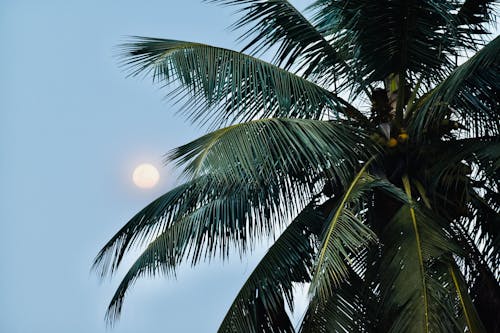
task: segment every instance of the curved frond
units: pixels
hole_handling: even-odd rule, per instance
[[[500,286],[498,283],[498,264],[490,268],[484,257],[484,253],[479,249],[475,241],[474,229],[471,231],[459,222],[453,223],[452,231],[454,240],[467,254],[461,261],[462,265],[460,266],[466,280],[468,287],[468,291],[473,301],[473,305],[477,310],[482,324],[486,327],[486,331],[496,331],[500,326],[500,308],[499,304],[500,296]],[[498,220],[498,213],[494,215]]]
[[[475,136],[498,136],[500,132],[500,116],[499,112],[500,106],[500,80],[500,61],[498,55],[500,51],[500,37],[497,37],[480,50],[471,58],[457,68],[429,94],[422,99],[420,109],[414,113],[409,126],[411,131],[410,135],[421,136],[439,131],[439,126],[442,126],[442,120],[449,119],[456,120],[467,128],[468,132]]]
[[[391,196],[402,197],[395,187],[385,181],[377,179],[365,173],[370,161],[368,161],[353,180],[335,207],[330,214],[321,243],[319,252],[314,267],[314,273],[310,289],[310,295],[316,295],[320,301],[326,301],[335,291],[338,286],[347,278],[349,270],[354,268],[355,257],[370,244],[377,242],[377,237],[364,222],[362,215],[359,211],[365,207],[360,203],[367,200],[367,194],[377,188],[387,191]]]
[[[243,6],[239,11],[243,13],[242,17],[234,24],[234,28],[239,29],[250,26],[241,38],[251,40],[243,50],[251,49],[254,53],[259,53],[273,47],[278,47],[274,60],[279,65],[284,65],[287,70],[295,65],[297,72],[302,72],[305,77],[313,76],[315,82],[320,82],[326,86],[334,86],[337,93],[337,83],[342,82],[340,90],[355,86],[359,91],[364,90],[367,95],[369,94],[368,87],[356,70],[345,61],[345,54],[341,54],[329,41],[329,36],[325,36],[322,32],[287,0],[247,0],[243,1],[227,0],[213,0],[212,2],[235,6]],[[344,80],[347,78],[353,81]]]
[[[343,61],[334,49],[320,32],[287,0],[270,1],[266,0],[246,0],[242,1],[228,0],[213,0],[209,2],[242,7],[238,10],[244,15],[234,24],[234,28],[240,29],[246,26],[251,26],[240,38],[252,39],[243,50],[252,49],[254,53],[259,53],[271,47],[278,46],[278,50],[275,56],[275,60],[278,65],[282,64],[289,68],[300,59],[310,68],[305,73],[310,73],[313,68],[321,63],[334,67]]]
[[[423,252],[422,242],[417,222],[415,210],[413,207],[409,207],[410,214],[415,238],[417,252],[418,264],[419,269],[421,278],[421,285],[423,305],[424,321],[424,331],[429,333],[429,305],[427,285],[425,274],[425,269],[424,265]],[[403,179],[403,185],[406,193],[410,202],[412,199],[411,189],[409,180],[406,175]]]
[[[427,170],[429,181],[429,189],[435,209],[441,215],[454,219],[464,227],[475,239],[476,244],[482,249],[482,255],[491,267],[498,267],[500,263],[500,233],[499,218],[500,208],[498,192],[498,171],[500,167],[500,145],[497,138],[477,138],[448,141],[435,145],[439,159],[435,160]]]
[[[310,181],[319,177],[329,178],[336,177],[342,184],[346,184],[359,160],[366,159],[371,153],[371,143],[363,132],[346,124],[323,121],[292,119],[261,119],[220,129],[174,150],[169,156],[169,160],[176,160],[179,165],[184,165],[186,173],[191,176],[209,174],[223,179],[228,182],[244,180],[250,182],[261,181],[260,185],[264,186],[269,182],[287,175],[296,178]]]
[[[225,257],[231,243],[244,252],[258,234],[274,234],[274,227],[282,225],[301,210],[314,196],[314,184],[285,176],[268,182],[265,188],[258,187],[259,179],[249,184],[245,179],[239,182],[227,182],[209,175],[195,178],[163,195],[151,203],[138,213],[104,246],[95,259],[93,268],[99,271],[101,276],[114,272],[118,267],[125,253],[135,247],[147,244],[166,231],[178,230],[172,227],[181,220],[193,221],[197,227],[205,228],[196,251],[199,257],[204,242],[209,245],[205,252],[213,254],[218,251]]]
[[[474,219],[458,221],[457,223],[459,223],[464,226],[470,235],[474,237],[476,245],[481,248],[481,253],[484,260],[490,267],[493,271],[500,266],[500,208],[498,201],[493,202],[483,197],[474,191],[471,191],[470,198],[470,212]],[[496,271],[497,278],[500,278],[500,272]]]
[[[389,223],[381,237],[384,247],[381,265],[384,270],[381,274],[381,291],[382,301],[380,326],[383,331],[392,332],[456,332],[461,330],[460,325],[455,322],[454,303],[449,299],[449,293],[442,281],[442,276],[448,272],[440,272],[441,264],[454,253],[460,253],[459,249],[444,233],[435,216],[425,213],[414,204],[410,205],[404,204]],[[403,183],[409,201],[413,200],[409,180],[404,176]]]
[[[466,25],[469,31],[473,31],[477,34],[485,34],[489,32],[483,27],[491,21],[494,21],[494,16],[491,12],[496,1],[494,0],[465,0],[461,5],[459,10],[457,14],[458,21]],[[463,32],[465,34],[467,30]],[[473,38],[471,34],[470,38]]]
[[[317,0],[312,7],[316,13],[314,21],[319,30],[330,37],[330,42],[346,59],[350,59],[349,65],[358,68],[367,82],[382,81],[392,74],[398,74],[408,82],[415,82],[420,73],[425,73],[429,81],[437,83],[455,67],[455,57],[460,50],[475,48],[481,40],[476,37],[484,34],[484,30],[477,29],[477,24],[467,20],[467,8],[460,13],[461,5],[455,1],[399,1],[385,0],[376,2],[363,0],[343,1]],[[493,10],[487,1],[483,7],[487,15]]]
[[[363,289],[363,282],[361,278],[352,272],[349,279],[343,282],[336,288],[334,293],[326,300],[321,301],[315,297],[312,298],[300,326],[299,333],[327,333],[336,332],[341,333],[364,332],[369,321],[370,314],[365,311],[365,308],[359,291]]]
[[[137,279],[143,276],[154,276],[162,274],[174,275],[177,268],[182,262],[190,258],[193,265],[204,257],[212,257],[219,252],[223,258],[228,256],[230,250],[235,248],[243,252],[251,245],[256,236],[271,235],[280,227],[289,220],[288,216],[306,205],[300,206],[296,193],[294,198],[296,206],[290,208],[288,197],[280,195],[276,197],[270,195],[261,189],[257,193],[234,186],[228,188],[226,193],[213,198],[198,201],[195,207],[178,215],[177,219],[156,233],[148,245],[131,267],[117,289],[108,309],[107,317],[110,323],[119,317],[126,292]],[[298,189],[298,193],[305,195],[307,191]]]
[[[173,40],[149,38],[139,38],[135,41],[124,45],[124,65],[130,68],[132,75],[145,74],[152,74],[154,80],[166,85],[176,83],[178,88],[173,91],[173,96],[180,101],[185,100],[184,110],[191,120],[203,123],[207,122],[218,125],[261,118],[276,117],[321,119],[328,115],[344,114],[357,120],[366,122],[366,117],[354,107],[336,95],[307,80],[266,62],[238,52],[197,43]]]
[[[486,331],[481,321],[473,304],[467,289],[467,285],[464,280],[461,273],[458,268],[454,265],[450,264],[449,269],[450,274],[458,297],[460,302],[461,308],[468,328],[471,333],[485,333]]]
[[[283,311],[283,298],[285,298],[290,308],[293,308],[293,282],[309,282],[314,252],[310,238],[309,228],[315,224],[322,224],[323,216],[309,205],[294,220],[269,249],[247,280],[234,300],[218,331],[219,333],[242,332],[261,332],[254,314],[257,310],[259,304],[261,304],[261,315],[268,319],[270,326],[272,326],[273,313]]]
[[[201,177],[203,178],[194,179],[173,189],[156,199],[140,211],[121,228],[105,245],[98,254],[94,260],[93,269],[99,271],[100,276],[103,277],[108,273],[113,273],[118,267],[125,253],[132,248],[134,244],[147,242],[161,229],[166,228],[184,213],[195,207],[197,201],[207,193],[210,186],[209,177]]]
[[[366,209],[367,205],[372,199],[373,190],[381,191],[399,202],[409,202],[402,191],[386,180],[377,178],[365,172],[371,161],[370,159],[364,166],[351,183],[341,198],[337,201],[328,218],[322,238],[314,267],[314,273],[309,292],[321,302],[326,301],[337,292],[337,288],[345,281],[351,278],[348,271],[359,272],[364,270],[360,261],[363,256],[357,257],[372,244],[378,243],[378,236],[367,226]]]
[[[433,156],[439,156],[439,159],[434,158],[428,172],[435,178],[439,179],[449,170],[459,168],[465,162],[471,166],[474,164],[491,177],[500,169],[500,139],[497,137],[476,137],[476,138],[452,140],[435,143],[423,147],[422,153]],[[473,169],[468,172],[471,173]]]

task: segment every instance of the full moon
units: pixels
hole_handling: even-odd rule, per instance
[[[141,188],[152,188],[158,183],[160,176],[157,168],[150,164],[141,164],[135,168],[132,176],[134,184]]]

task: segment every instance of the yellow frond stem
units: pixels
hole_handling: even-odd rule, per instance
[[[421,241],[417,223],[416,216],[414,208],[410,205],[410,213],[412,220],[414,230],[416,239],[418,255],[419,264],[422,280],[423,291],[424,311],[424,317],[425,321],[424,326],[424,331],[427,333],[429,332],[429,316],[428,309],[427,288],[426,284],[424,263],[423,259]],[[412,199],[411,188],[409,179],[406,174],[402,179],[404,189],[411,203]]]
[[[453,268],[452,268],[450,264],[449,269],[450,273],[458,296],[459,296],[460,302],[466,319],[467,325],[471,333],[475,333],[474,332],[472,328],[471,322],[468,311],[467,311],[463,297],[458,281]]]
[[[346,203],[356,184],[357,184],[369,165],[374,159],[374,156],[370,160],[369,159],[356,176],[355,178],[344,195],[341,202],[332,219],[330,223],[329,229],[326,237],[325,242],[320,254],[318,264],[318,269],[319,271],[323,263],[326,250],[332,234],[335,228],[337,222],[344,208]]]

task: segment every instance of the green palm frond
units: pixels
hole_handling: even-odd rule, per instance
[[[125,253],[132,248],[135,244],[147,242],[160,230],[168,227],[180,216],[185,212],[195,207],[197,200],[204,196],[210,186],[209,177],[203,177],[185,183],[169,191],[152,202],[140,211],[111,238],[101,250],[94,260],[93,269],[98,270],[101,277],[109,273],[113,273],[118,267]]]
[[[470,212],[475,218],[474,220],[470,221],[464,219],[458,222],[465,228],[467,229],[470,235],[474,235],[475,241],[481,249],[483,259],[485,260],[494,271],[496,267],[500,267],[500,206],[494,202],[491,202],[486,198],[481,197],[478,193],[471,191],[470,198]],[[500,278],[500,272],[497,271],[497,277]]]
[[[215,177],[220,177],[227,182],[240,181],[257,182],[262,186],[286,176],[310,182],[318,177],[339,179],[343,185],[349,181],[353,169],[360,159],[365,159],[375,151],[367,137],[362,131],[346,124],[324,121],[292,119],[261,119],[220,129],[174,150],[169,156],[169,160],[174,160],[185,167],[185,172],[190,176],[209,174]],[[356,146],[359,152],[355,156]]]
[[[370,315],[366,310],[359,292],[363,287],[363,280],[352,271],[349,279],[343,282],[336,288],[334,293],[326,300],[320,301],[314,297],[311,300],[300,326],[299,333],[324,333],[337,332],[341,333],[362,332],[366,330]]]
[[[230,250],[235,248],[244,251],[248,246],[252,246],[252,240],[260,234],[272,235],[280,225],[286,220],[286,215],[293,214],[293,208],[281,207],[286,202],[276,202],[276,212],[265,212],[256,208],[256,204],[250,196],[241,190],[236,189],[223,196],[206,202],[181,215],[161,231],[156,233],[146,248],[130,268],[117,289],[108,309],[107,317],[109,322],[113,322],[119,317],[125,295],[133,283],[142,276],[169,275],[174,275],[178,266],[184,261],[190,258],[193,265],[204,257],[212,257],[219,252],[223,258],[228,256]],[[308,210],[297,217],[296,225],[283,235],[282,242],[289,242],[291,237],[298,237],[297,227],[316,216]],[[255,276],[260,277],[265,273],[269,272],[266,262],[257,270],[251,283],[257,283]],[[274,256],[272,250],[266,260],[277,260]],[[263,307],[268,308],[270,299],[265,299]],[[282,249],[282,245],[278,244],[274,249]],[[287,297],[289,301],[292,297],[289,290]],[[286,276],[283,276],[281,282],[285,283]],[[292,212],[286,212],[287,208]],[[242,296],[247,294],[248,290]]]
[[[446,272],[439,274],[439,266],[453,253],[460,253],[459,248],[444,233],[436,219],[430,212],[425,212],[413,204],[409,205],[405,204],[397,213],[389,223],[381,237],[384,247],[384,251],[381,264],[384,270],[381,276],[381,291],[382,299],[381,316],[384,320],[380,323],[382,330],[389,332],[455,332],[461,329],[454,319],[453,302],[445,300],[450,296],[441,280]],[[409,179],[404,176],[403,183],[409,201],[413,201]]]
[[[246,26],[251,26],[240,38],[252,39],[244,49],[253,49],[254,53],[259,53],[271,47],[277,46],[278,50],[275,56],[275,60],[278,65],[283,64],[287,70],[299,60],[308,63],[306,74],[319,64],[326,63],[325,66],[336,67],[342,60],[335,50],[324,37],[306,18],[303,14],[299,11],[287,0],[277,0],[273,1],[261,0],[246,0],[242,1],[228,0],[214,0],[210,2],[241,7],[239,11],[244,15],[234,24],[234,28],[240,29]]]
[[[448,140],[422,147],[422,159],[424,154],[434,153],[430,156],[439,156],[439,159],[434,158],[430,167],[429,173],[436,179],[441,178],[449,170],[460,168],[461,163],[466,163],[470,165],[474,164],[488,175],[493,177],[496,172],[500,169],[500,141],[498,137],[481,137],[477,138]],[[472,173],[471,169],[468,173]]]
[[[426,167],[425,179],[431,200],[437,211],[441,211],[441,215],[453,216],[452,212],[461,213],[457,215],[465,215],[467,203],[476,193],[487,193],[494,192],[500,164],[500,145],[496,137],[488,138],[476,138],[445,141],[422,146],[420,161],[425,161]]]
[[[429,318],[430,314],[429,307],[429,299],[426,279],[425,275],[426,275],[424,264],[423,251],[422,242],[415,212],[414,208],[410,206],[409,210],[413,227],[417,251],[418,265],[420,273],[421,281],[422,295],[424,318],[424,331],[429,333]],[[403,179],[403,184],[404,188],[410,202],[412,199],[411,189],[408,177],[405,176]]]
[[[467,295],[463,293],[458,293],[456,287],[454,277],[449,268],[453,263],[453,257],[448,260],[440,260],[433,263],[428,271],[428,279],[431,303],[429,307],[433,310],[430,314],[430,318],[433,326],[432,331],[445,332],[469,332],[473,329],[470,327],[476,328],[470,319],[473,314],[471,308],[466,308],[469,317],[465,316],[463,305],[459,298],[462,296],[462,300],[466,299]]]
[[[474,32],[477,34],[486,34],[487,32],[484,26],[492,20],[492,14],[491,12],[496,1],[488,0],[465,0],[461,5],[457,15],[458,22],[462,22],[468,27],[464,28],[469,30],[469,32]],[[473,38],[473,34],[471,34],[469,38]],[[464,33],[468,30],[466,30],[462,33]]]
[[[134,263],[123,278],[114,295],[108,307],[106,318],[109,324],[112,324],[119,318],[126,293],[138,278],[145,276],[155,276],[161,274],[170,275],[174,275],[177,267],[181,262],[188,250],[190,240],[198,235],[200,228],[199,217],[207,214],[211,210],[206,207],[211,205],[207,205],[182,218],[174,223],[170,227],[151,242]]]
[[[299,11],[287,0],[246,0],[242,1],[234,0],[214,0],[210,2],[241,7],[239,11],[244,15],[234,24],[234,28],[239,29],[249,26],[248,30],[240,37],[244,39],[251,39],[243,51],[251,49],[253,54],[265,51],[272,47],[277,47],[274,62],[288,70],[295,65],[297,72],[303,72],[304,77],[312,76],[314,80],[320,82],[326,86],[337,86],[337,82],[350,83],[340,87],[346,88],[352,84],[360,90],[364,90],[368,94],[367,85],[354,69],[345,61],[344,56],[333,46],[325,35],[319,30]],[[345,80],[348,76],[352,81]]]
[[[440,157],[431,159],[431,165],[427,168],[428,182],[425,186],[431,195],[430,200],[436,212],[443,216],[447,216],[459,224],[475,239],[475,243],[482,249],[482,257],[492,267],[498,267],[500,263],[500,231],[499,222],[500,206],[498,202],[498,185],[496,181],[500,164],[500,146],[497,138],[476,138],[446,141],[428,148],[436,151],[431,155]]]
[[[287,302],[289,307],[293,310],[293,283],[310,282],[310,273],[314,252],[310,237],[310,227],[315,224],[321,224],[324,217],[309,205],[294,220],[269,249],[247,280],[234,300],[218,331],[219,333],[242,332],[252,332],[257,333],[262,331],[254,317],[260,303],[260,310],[272,324],[273,314],[283,310],[283,297]],[[288,329],[293,330],[293,326]]]
[[[480,41],[470,36],[485,34],[477,28],[477,22],[473,23],[465,19],[471,13],[466,9],[458,16],[461,5],[453,1],[397,1],[387,0],[374,2],[364,0],[342,1],[318,0],[311,6],[315,13],[315,24],[318,29],[328,36],[332,45],[349,59],[351,66],[359,68],[362,76],[369,82],[383,80],[393,73],[399,74],[401,78],[408,76],[404,81],[415,82],[419,73],[425,73],[430,82],[437,83],[455,67],[455,56],[459,50],[475,48]],[[489,0],[483,6],[486,17],[492,10]]]
[[[454,240],[467,254],[461,262],[461,269],[466,280],[473,303],[478,312],[482,323],[487,327],[487,331],[494,331],[499,327],[500,323],[499,319],[500,309],[498,301],[500,298],[500,286],[498,283],[499,278],[498,273],[498,265],[491,267],[487,262],[488,259],[483,257],[484,255],[476,241],[476,236],[473,231],[466,230],[467,224],[459,221],[452,224],[452,231]],[[498,212],[494,215],[498,220]]]
[[[366,117],[354,107],[335,94],[307,80],[266,62],[238,52],[197,43],[163,39],[147,38],[137,38],[136,41],[123,45],[124,53],[123,65],[129,67],[132,75],[151,74],[154,80],[166,85],[173,83],[177,84],[177,89],[173,90],[172,96],[180,101],[185,100],[184,111],[188,113],[191,120],[203,123],[207,122],[218,125],[240,121],[247,121],[257,118],[284,117],[320,119],[326,116],[343,114],[366,123]]]
[[[498,55],[500,51],[500,37],[497,37],[485,46],[466,62],[458,67],[428,95],[422,100],[420,110],[416,112],[409,126],[411,131],[410,135],[420,136],[438,131],[444,119],[455,119],[462,123],[473,136],[498,136],[500,132],[500,125],[498,113],[500,106],[500,84],[498,78],[500,74],[500,63]]]
[[[366,169],[371,162],[371,160],[363,166],[363,167],[351,183],[342,197],[336,208],[332,211],[322,243],[315,267],[310,289],[310,295],[318,295],[321,300],[327,300],[334,290],[347,276],[349,270],[346,261],[351,261],[352,254],[356,254],[371,242],[375,241],[376,237],[366,225],[346,206],[348,202],[352,202],[361,195],[360,187],[367,179],[362,177],[365,175]]]
[[[314,273],[310,288],[310,294],[315,295],[321,301],[326,301],[335,292],[337,287],[348,277],[349,270],[356,270],[356,256],[371,244],[377,242],[377,237],[365,222],[362,212],[365,208],[362,201],[369,201],[369,194],[375,189],[382,190],[398,200],[405,201],[400,190],[384,180],[378,179],[366,173],[366,169],[372,161],[366,163],[353,180],[330,214],[321,242],[314,268]]]
[[[481,321],[470,297],[467,286],[465,282],[459,269],[454,265],[450,264],[449,267],[450,276],[451,276],[455,290],[459,299],[463,315],[465,319],[466,324],[468,328],[470,333],[482,333],[486,331]]]
[[[463,262],[472,270],[470,274],[474,275],[473,271],[482,271],[496,279],[500,279],[500,273],[497,268],[500,266],[500,229],[498,225],[500,218],[500,210],[498,206],[490,206],[478,195],[473,193],[471,196],[471,205],[470,209],[471,219],[465,218],[458,219],[452,223],[452,234],[456,242],[470,254]]]
[[[231,245],[243,252],[251,245],[254,238],[262,234],[273,235],[275,227],[279,227],[302,209],[314,196],[310,184],[283,177],[268,183],[264,190],[257,184],[262,182],[250,183],[245,181],[229,183],[211,176],[201,176],[175,188],[154,201],[134,216],[101,250],[94,261],[94,269],[99,270],[101,276],[115,272],[127,252],[150,242],[160,235],[171,232],[177,232],[179,226],[173,227],[180,221],[190,221],[192,228],[199,228],[181,243],[176,244],[181,247],[186,247],[195,242],[194,262],[200,258],[203,246],[208,245],[204,255],[214,256],[218,251],[225,258]],[[172,237],[165,234],[163,237]]]
[[[360,221],[353,212],[344,209],[343,212],[335,221],[335,226],[331,234],[332,238],[328,239],[328,243],[322,246],[322,249],[326,249],[325,253],[320,253],[320,257],[316,266],[310,291],[311,294],[319,294],[320,300],[326,300],[347,277],[349,271],[348,266],[350,261],[352,262],[357,254],[364,249],[371,243],[375,243],[376,237],[371,230]]]

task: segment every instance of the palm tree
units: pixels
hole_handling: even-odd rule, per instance
[[[500,247],[499,192],[500,142],[499,138],[500,38],[488,39],[488,25],[494,21],[494,1],[480,0],[317,0],[308,9],[310,20],[285,0],[215,0],[211,2],[238,7],[242,14],[235,24],[249,42],[241,52],[191,42],[139,37],[124,45],[124,63],[134,75],[151,75],[154,81],[171,88],[171,98],[185,103],[182,109],[192,121],[210,126],[211,132],[170,152],[167,159],[184,168],[184,183],[156,199],[137,214],[102,248],[93,265],[101,276],[115,272],[126,252],[139,246],[144,250],[126,274],[110,303],[106,318],[111,321],[118,319],[127,289],[141,276],[172,275],[183,261],[195,264],[207,258],[251,251],[256,240],[281,232],[239,292],[219,328],[219,332],[496,332],[500,331]],[[309,284],[309,306],[299,327],[294,328],[285,308],[293,306],[295,284]],[[275,57],[270,63],[253,57],[274,49]],[[476,53],[460,65],[456,62],[472,52]]]

